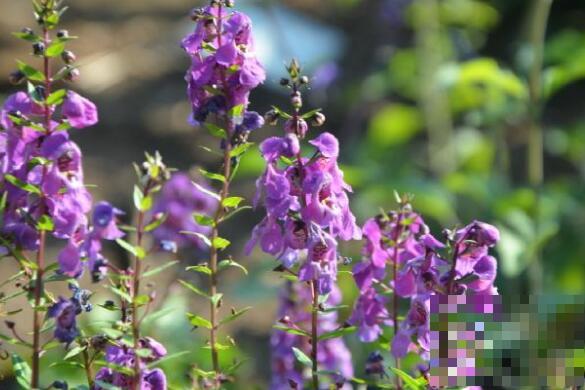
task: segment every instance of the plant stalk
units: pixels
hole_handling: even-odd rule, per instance
[[[532,50],[532,62],[529,74],[529,96],[530,100],[529,115],[529,126],[527,163],[528,179],[536,194],[536,201],[534,213],[536,232],[538,228],[540,216],[542,186],[544,181],[543,130],[540,122],[542,107],[542,74],[544,45],[546,29],[552,0],[536,0],[534,6],[531,23],[530,42]],[[529,266],[528,273],[532,293],[542,293],[543,273],[541,261],[541,251],[537,250]]]
[[[310,286],[312,294],[311,329],[311,342],[312,378],[313,390],[319,390],[318,364],[318,311],[319,311],[317,286],[315,281],[310,281]]]
[[[45,259],[46,231],[41,229],[39,239],[39,247],[37,252],[36,263],[37,267],[34,290],[33,341],[32,367],[31,378],[31,387],[34,389],[39,388],[41,347],[40,342],[40,331],[43,324],[42,312],[39,310],[44,293],[44,286],[43,279],[44,275]],[[48,56],[43,55],[43,67],[45,94],[45,98],[51,94],[51,77],[50,60]],[[45,135],[51,134],[51,112],[50,105],[45,102],[43,105],[44,111],[44,123]],[[43,166],[41,179],[40,214],[44,214],[44,194],[42,191],[42,185],[47,172],[46,166]],[[43,35],[43,43],[46,49],[50,43],[50,36],[47,28],[44,25],[42,29]]]

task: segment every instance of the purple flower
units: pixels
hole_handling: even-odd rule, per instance
[[[117,226],[117,216],[123,215],[124,213],[107,202],[103,201],[96,204],[93,213],[93,224],[96,235],[103,239],[110,240],[114,240],[122,237],[124,234]]]
[[[386,308],[386,298],[378,293],[374,288],[371,287],[361,293],[357,301],[353,312],[348,322],[354,325],[358,326],[358,335],[361,341],[366,342],[372,342],[378,339],[383,330],[381,326],[390,324],[389,314]]]
[[[193,112],[193,123],[197,124],[205,121],[210,113],[226,114],[231,108],[240,105],[247,109],[249,92],[265,80],[265,70],[255,56],[250,19],[244,14],[237,12],[231,12],[223,7],[220,15],[218,5],[211,5],[200,10],[200,17],[196,23],[194,32],[183,39],[181,44],[183,48],[191,58],[192,64],[186,75],[188,90],[188,95],[191,101]],[[258,124],[258,116],[255,123],[247,123],[252,125],[248,131],[253,130]],[[210,45],[218,49],[209,50]],[[219,93],[211,92],[219,88]],[[241,126],[236,132],[243,131]],[[244,111],[244,122],[247,115]]]
[[[152,370],[147,368],[145,363],[159,360],[166,355],[166,349],[159,343],[151,338],[140,339],[141,347],[146,351],[150,352],[150,356],[140,359],[141,372],[141,383],[140,390],[166,390],[167,386],[166,376],[162,370],[157,368]],[[133,370],[135,364],[136,354],[130,347],[124,344],[110,346],[106,349],[105,360],[109,363]],[[106,384],[126,389],[131,388],[134,378],[119,371],[106,367],[102,367],[97,373],[95,379]],[[105,390],[105,388],[96,383],[91,390]]]
[[[70,237],[68,243],[60,252],[58,256],[59,266],[59,272],[72,277],[80,277],[83,273],[85,263],[92,275],[92,279],[96,282],[102,279],[106,271],[107,261],[101,254],[102,244],[102,240],[114,240],[123,236],[124,234],[117,226],[117,216],[124,214],[119,210],[107,202],[99,202],[96,206],[93,213],[93,226],[88,228],[84,225],[76,230]]]
[[[206,183],[201,181],[198,186],[194,185],[188,174],[180,172],[174,174],[164,185],[152,211],[152,215],[164,214],[165,218],[163,223],[153,231],[153,235],[156,240],[167,247],[173,243],[178,247],[196,246],[202,248],[204,244],[197,236],[180,233],[186,231],[195,232],[207,235],[210,231],[210,227],[197,224],[194,218],[194,214],[206,216],[212,216],[218,205],[217,200],[202,190],[208,188]]]
[[[53,335],[61,342],[69,344],[79,335],[79,330],[77,329],[76,318],[78,307],[71,299],[66,299],[62,297],[59,297],[58,301],[48,309],[47,314],[48,318],[54,318],[56,323],[56,327]]]
[[[68,91],[62,107],[62,114],[68,121],[72,127],[79,129],[95,125],[98,121],[98,115],[96,106],[91,101],[72,91]]]

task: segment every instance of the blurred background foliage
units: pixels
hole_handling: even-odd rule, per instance
[[[477,218],[499,226],[503,238],[496,249],[500,272],[496,284],[503,295],[549,292],[583,294],[585,289],[585,24],[585,6],[581,0],[554,1],[547,21],[536,9],[546,0],[239,0],[236,6],[252,16],[259,53],[268,71],[267,83],[252,94],[252,109],[264,112],[273,104],[286,106],[286,97],[278,86],[286,60],[297,56],[313,79],[307,105],[323,108],[328,120],[324,129],[340,137],[344,172],[354,188],[353,208],[361,222],[383,209],[395,207],[393,191],[413,193],[415,206],[438,236],[441,226],[456,226]],[[199,145],[216,146],[205,131],[187,126],[188,105],[182,76],[189,62],[177,43],[192,27],[187,11],[201,3],[185,0],[75,0],[63,23],[78,39],[71,46],[81,60],[79,89],[99,103],[101,123],[75,136],[84,151],[87,181],[96,185],[95,200],[108,199],[121,208],[131,210],[132,161],[141,161],[144,150],[159,150],[170,165],[186,171],[196,166],[215,168],[219,162],[200,150]],[[227,305],[256,307],[231,329],[239,347],[221,354],[227,365],[238,354],[249,359],[242,367],[243,388],[265,387],[269,372],[269,333],[274,317],[279,276],[270,272],[276,262],[257,251],[247,258],[240,252],[260,214],[250,212],[233,219],[226,235],[233,242],[237,257],[251,272],[244,278],[234,270],[223,282]],[[176,388],[184,387],[190,361],[209,367],[207,350],[198,349],[206,335],[191,331],[182,312],[204,310],[205,305],[176,285],[177,277],[194,278],[180,267],[156,280],[161,312],[149,321],[152,334],[163,341],[173,354],[190,348],[190,354],[164,364]],[[7,74],[14,68],[13,58],[25,58],[31,50],[9,35],[32,22],[28,1],[0,0],[0,73]],[[234,192],[253,196],[255,178],[263,171],[263,162],[255,150],[244,158]],[[543,178],[531,180],[528,152],[532,128],[543,134]],[[361,376],[366,353],[383,345],[361,345],[350,335],[347,340],[355,354],[356,373]],[[109,312],[98,307],[86,317],[88,329],[99,330]],[[77,377],[77,370],[62,365],[47,371],[47,378]],[[339,280],[347,302],[357,294],[350,276],[343,272]],[[541,67],[538,49],[539,18],[547,23]],[[185,266],[201,261],[205,254],[185,251],[179,257]],[[343,246],[343,255],[359,258],[359,242]],[[251,136],[257,142],[282,130],[268,127]],[[127,261],[123,252],[111,247],[110,260],[123,264]],[[0,94],[4,98],[15,89],[0,80]],[[16,270],[7,260],[0,264],[4,276]],[[25,311],[16,322],[27,328],[30,315]],[[97,287],[96,304],[108,297],[106,291]],[[4,375],[9,376],[10,365],[2,363]],[[152,262],[168,261],[162,257]]]

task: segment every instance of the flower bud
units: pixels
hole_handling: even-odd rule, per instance
[[[291,133],[296,134],[300,139],[304,138],[308,130],[308,124],[304,119],[300,118],[294,119],[294,118],[288,120],[285,124],[285,133]]]
[[[43,100],[46,99],[46,92],[44,86],[39,85],[35,87],[35,93],[39,98]]]
[[[200,8],[193,8],[190,13],[190,16],[191,20],[196,21],[200,20],[203,16],[204,15],[204,11]]]
[[[302,107],[302,101],[301,94],[297,91],[291,95],[291,103],[294,108],[298,108],[297,109]]]
[[[33,54],[39,56],[40,56],[44,55],[45,49],[45,45],[41,42],[37,42],[32,45],[33,50]]]
[[[78,69],[73,67],[68,66],[66,72],[67,72],[64,78],[65,80],[69,81],[74,82],[78,80],[80,76],[80,73]]]
[[[34,31],[30,28],[29,27],[25,27],[21,29],[21,33],[30,36],[34,35]]]
[[[229,8],[231,8],[235,6],[235,4],[234,0],[225,0],[225,6]]]
[[[13,85],[17,85],[23,82],[25,78],[25,76],[20,70],[16,70],[16,71],[10,73],[8,77],[8,81]]]
[[[67,382],[60,380],[56,380],[52,383],[52,387],[56,389],[68,390],[68,386]]]
[[[267,112],[266,112],[264,116],[265,122],[269,124],[270,125],[275,126],[278,122],[280,115],[276,110],[272,109]]]
[[[301,84],[308,84],[309,82],[309,80],[307,76],[301,76],[299,80]]]
[[[62,52],[61,57],[64,63],[69,64],[71,64],[75,62],[76,60],[76,56],[72,51],[66,50]]]
[[[311,125],[315,126],[316,127],[322,126],[325,122],[326,118],[325,115],[320,112],[318,112],[314,114],[311,119]]]
[[[6,327],[10,329],[14,329],[15,327],[15,322],[7,320],[5,322]]]
[[[90,343],[93,349],[98,350],[96,351],[104,350],[108,344],[108,340],[106,336],[104,335],[96,335],[91,338]]]
[[[63,39],[61,38],[67,38],[69,37],[69,33],[68,30],[62,29],[63,30],[59,30],[56,34],[57,38]]]
[[[288,86],[290,82],[289,79],[285,78],[281,78],[279,83],[280,83],[281,86]]]

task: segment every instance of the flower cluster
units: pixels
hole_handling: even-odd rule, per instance
[[[430,296],[434,294],[497,294],[497,290],[493,285],[496,275],[497,260],[488,254],[488,250],[495,245],[500,236],[496,228],[486,223],[475,221],[463,228],[455,231],[445,231],[446,243],[441,242],[431,235],[421,216],[413,212],[409,204],[405,202],[399,211],[372,218],[365,223],[363,230],[366,241],[363,250],[363,260],[354,266],[354,279],[361,292],[349,322],[359,327],[359,338],[365,342],[375,341],[381,334],[384,326],[395,326],[397,331],[392,343],[392,353],[397,357],[404,357],[408,351],[419,351],[422,357],[428,360],[429,344]],[[394,316],[388,310],[389,299],[384,293],[391,289],[396,297],[410,298],[411,305],[404,321],[397,323],[395,300],[392,308]]]
[[[153,236],[162,250],[173,252],[182,247],[192,247],[203,248],[203,244],[200,238],[193,234],[184,234],[180,232],[195,232],[207,236],[211,230],[209,226],[197,224],[194,215],[211,216],[215,211],[218,203],[216,199],[208,195],[209,190],[207,184],[202,181],[194,183],[187,173],[179,172],[173,174],[169,181],[164,184],[152,211],[153,215],[164,214],[164,222],[153,231]]]
[[[66,275],[73,277],[79,277],[83,272],[84,263],[91,272],[92,281],[97,282],[103,279],[107,271],[108,261],[101,253],[102,245],[102,240],[115,240],[125,235],[117,226],[117,216],[122,215],[122,211],[114,207],[107,202],[103,201],[95,205],[92,218],[93,223],[91,227],[83,226],[76,230],[70,238],[66,247],[59,253],[58,258],[61,272]]]
[[[309,354],[311,346],[306,337],[281,330],[276,330],[271,337],[272,359],[272,373],[271,390],[282,390],[294,388],[303,389],[305,380],[296,360],[293,351],[293,347]],[[280,294],[280,302],[278,314],[280,323],[290,328],[305,329],[310,326],[311,318],[310,310],[311,302],[311,291],[306,284],[295,284],[287,281]],[[331,338],[318,343],[318,364],[322,369],[332,373],[332,381],[340,386],[344,384],[345,380],[353,376],[353,368],[350,352],[341,338]],[[334,310],[320,316],[318,322],[318,335],[333,331],[339,328],[337,314]],[[337,286],[333,286],[332,290],[325,304],[329,306],[338,306],[341,302],[341,294]]]
[[[97,373],[95,378],[96,383],[91,390],[104,390],[113,387],[125,389],[136,388],[143,390],[167,390],[167,381],[164,372],[158,368],[151,369],[147,368],[146,363],[156,362],[166,355],[167,351],[163,345],[149,337],[140,339],[140,351],[142,355],[140,359],[140,387],[133,387],[134,376],[125,374],[122,369],[131,370],[135,367],[136,351],[123,343],[112,345],[107,348],[105,354],[105,361],[116,368],[103,367]]]
[[[239,123],[235,123],[234,129],[228,129],[233,144],[240,143],[246,139],[249,132],[262,126],[264,122],[261,116],[254,112],[245,112],[250,91],[265,80],[265,71],[255,55],[251,20],[245,14],[229,10],[224,1],[213,1],[209,6],[193,11],[192,18],[197,22],[194,32],[183,39],[182,46],[191,58],[191,66],[186,75],[188,94],[193,110],[191,123],[198,125],[206,121],[211,113],[218,117],[233,116],[241,116]],[[240,115],[233,115],[235,107],[241,107]]]
[[[301,251],[306,250],[308,255],[299,270],[299,280],[304,281],[317,281],[319,294],[329,293],[336,279],[338,258],[337,239],[348,240],[361,238],[361,232],[349,207],[347,192],[351,191],[351,187],[343,180],[343,172],[338,168],[337,161],[339,147],[337,139],[331,133],[323,133],[309,143],[317,149],[311,158],[300,157],[299,137],[294,133],[288,133],[285,137],[270,137],[260,145],[261,152],[267,163],[266,171],[257,181],[257,193],[255,201],[256,206],[263,194],[266,216],[253,230],[253,236],[247,247],[248,253],[258,241],[262,250],[277,257],[285,267],[290,268],[299,260]],[[283,158],[292,162],[282,167],[278,165]]]
[[[0,111],[0,126],[6,130],[0,133],[0,170],[2,177],[0,183],[7,195],[2,230],[2,234],[11,237],[16,245],[27,250],[36,250],[39,243],[39,227],[51,231],[56,238],[71,238],[79,231],[87,228],[87,214],[91,208],[91,196],[85,187],[83,179],[82,157],[80,149],[64,130],[70,125],[80,129],[97,123],[97,112],[94,104],[70,90],[62,100],[60,123],[50,118],[49,125],[46,129],[38,123],[45,121],[47,116],[55,117],[55,105],[44,106],[24,92],[17,92],[8,98]]]

